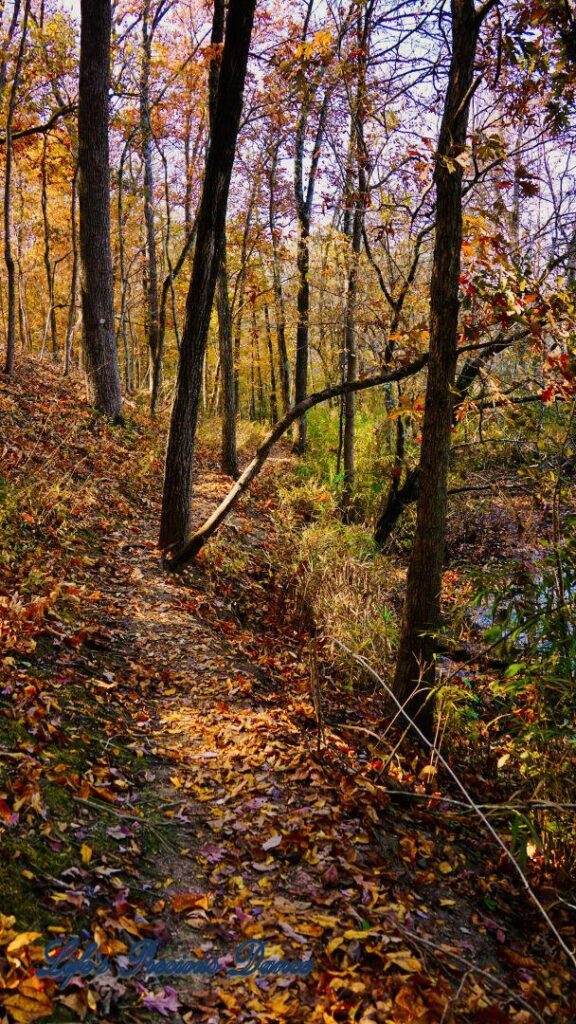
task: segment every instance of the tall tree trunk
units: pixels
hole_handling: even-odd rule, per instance
[[[126,392],[129,396],[132,390],[132,370],[128,339],[127,312],[127,302],[129,282],[127,269],[125,235],[126,218],[124,210],[124,171],[129,145],[129,140],[124,146],[120,158],[118,173],[117,192],[117,222],[120,287],[120,308],[118,321],[117,342],[117,348],[121,342],[124,355],[124,384]]]
[[[26,0],[24,9],[20,43],[18,51],[9,99],[6,127],[6,156],[4,202],[4,250],[7,272],[8,314],[5,372],[9,375],[13,374],[14,370],[16,335],[16,270],[12,247],[12,222],[11,213],[13,156],[12,133],[13,121],[26,44],[30,4],[30,0]],[[13,34],[16,25],[13,20],[11,29]],[[5,77],[5,66],[3,72]]]
[[[309,219],[304,217],[299,217],[299,231],[297,255],[297,276],[298,280],[297,303],[296,358],[294,381],[295,403],[299,404],[306,398],[307,392],[309,348],[309,310],[310,302],[309,269],[310,265],[309,234],[310,230]],[[307,444],[307,419],[304,417],[296,423],[296,435],[294,445],[294,451],[301,455],[305,453]]]
[[[213,123],[207,155],[191,279],[186,304],[186,317],[182,340],[175,399],[172,413],[166,459],[160,533],[161,548],[184,545],[191,530],[192,476],[196,429],[202,383],[202,371],[218,272],[224,248],[227,204],[243,102],[243,94],[256,0],[230,0]]]
[[[147,262],[146,285],[148,341],[152,367],[158,361],[159,331],[158,268],[154,217],[155,199],[154,194],[153,141],[150,111],[150,72],[152,37],[152,27],[150,21],[150,1],[146,0],[143,11],[142,24],[142,60],[140,82],[140,127],[142,160],[144,172],[144,214],[146,234],[146,252]]]
[[[220,266],[218,270],[217,291],[219,354],[221,374],[222,413],[221,461],[223,471],[235,479],[239,476],[238,467],[236,432],[236,386],[234,369],[233,328],[228,286],[228,278],[226,266],[226,243],[224,239]],[[214,7],[211,40],[214,51],[210,62],[209,77],[209,108],[210,132],[214,130],[221,56],[219,49],[224,40],[225,22],[225,0],[214,0]]]
[[[353,101],[351,115],[351,159],[356,172],[356,178],[349,231],[351,236],[351,249],[347,283],[344,338],[346,367],[345,380],[352,384],[358,377],[358,357],[356,339],[356,313],[358,289],[358,270],[364,227],[367,186],[367,158],[364,134],[366,78],[366,65],[370,31],[370,6],[367,6],[363,20],[359,11],[357,15],[357,35],[358,51],[356,93]],[[342,512],[345,522],[353,518],[353,498],[355,482],[355,450],[356,396],[352,391],[343,396],[343,479]]]
[[[48,205],[47,151],[47,134],[44,134],[41,164],[41,202],[44,242],[43,257],[46,276],[48,298],[49,302],[49,318],[52,353],[55,360],[58,355],[58,342],[55,303],[53,269],[51,256],[50,239],[50,229]]]
[[[273,292],[274,290],[276,331],[280,370],[280,376],[283,412],[286,413],[290,407],[290,370],[286,339],[286,317],[279,251],[279,231],[276,220],[276,208],[275,183],[279,148],[279,144],[274,148],[269,175],[269,222],[272,246]]]
[[[234,374],[232,319],[228,288],[228,279],[224,254],[218,273],[217,292],[217,301],[222,399],[222,428],[221,461],[223,471],[235,479],[239,476],[236,435],[236,394]]]
[[[344,339],[345,345],[345,380],[350,383],[356,380],[358,375],[358,361],[356,339],[356,313],[358,286],[358,266],[362,235],[362,222],[364,214],[364,197],[359,190],[355,203],[353,218],[351,250],[347,284]],[[353,513],[353,495],[355,483],[355,424],[356,396],[354,392],[348,392],[343,397],[343,474],[342,513],[345,521],[350,521]]]
[[[78,164],[75,165],[71,189],[71,206],[70,210],[72,253],[72,268],[70,288],[70,301],[65,342],[65,376],[70,375],[74,333],[75,329],[78,285],[78,267],[79,263],[77,221],[77,190]]]
[[[161,294],[159,317],[159,327],[157,359],[154,364],[153,371],[151,406],[151,415],[156,417],[162,385],[163,358],[166,334],[167,306],[169,295],[173,295],[174,283],[183,266],[192,247],[196,236],[197,221],[195,220],[185,241],[175,265],[169,265],[168,272],[163,282]],[[176,340],[179,348],[180,347],[175,325]]]
[[[269,307],[267,303],[264,307],[266,333],[270,374],[270,421],[273,426],[278,420],[278,404],[276,376],[270,319]]]
[[[430,290],[430,350],[419,475],[419,491],[416,528],[408,572],[406,596],[394,683],[394,691],[429,737],[433,731],[433,689],[435,681],[435,636],[441,623],[441,590],[446,518],[447,487],[452,421],[453,392],[457,355],[459,305],[458,294],[461,258],[462,226],[462,166],[460,162],[465,149],[477,40],[483,9],[477,14],[473,0],[452,0],[452,54],[443,116],[440,130],[435,167],[436,201],[435,239]]]
[[[90,397],[95,407],[114,421],[122,421],[122,406],[114,318],[113,276],[110,243],[109,103],[110,49],[112,13],[110,0],[81,0],[80,78],[78,111],[80,248],[81,274],[81,295],[83,318],[83,342]]]
[[[297,277],[298,281],[295,384],[295,401],[297,405],[306,398],[308,382],[310,293],[309,275],[310,267],[310,230],[315,188],[325,131],[330,93],[328,88],[324,95],[320,110],[314,142],[306,192],[303,179],[305,142],[308,119],[307,105],[303,108],[296,135],[295,174],[294,182],[299,231],[297,255]],[[305,453],[307,442],[307,418],[302,416],[297,425],[297,435],[294,445],[294,451],[301,455]]]
[[[240,268],[236,280],[232,304],[234,325],[234,372],[237,414],[241,408],[240,393],[240,364],[242,333],[245,309],[245,300],[248,258],[248,246],[252,221],[252,215],[255,202],[258,179],[255,175],[250,195],[243,230],[240,260]]]

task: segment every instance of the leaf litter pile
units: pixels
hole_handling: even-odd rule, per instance
[[[162,573],[155,542],[162,463],[157,431],[136,414],[123,431],[95,419],[75,383],[64,382],[46,367],[30,364],[0,393],[0,506],[3,542],[0,565],[0,1021],[196,1021],[489,1023],[575,1020],[576,992],[569,964],[505,858],[480,822],[454,801],[449,778],[428,779],[426,756],[405,742],[400,793],[362,728],[378,734],[384,721],[382,696],[369,683],[354,693],[324,674],[324,735],[320,735],[311,682],[314,644],[286,576],[287,551],[275,494],[290,468],[283,452],[217,540],[182,578]],[[98,976],[78,974],[65,986],[39,973],[45,943],[62,944],[75,934],[84,950],[94,943],[111,968]],[[158,959],[218,961],[214,976],[122,977],[119,969],[132,943],[156,941]],[[265,960],[314,961],[310,973],[231,975],[235,947],[248,940],[265,943]],[[196,511],[199,521],[226,491],[227,480],[215,471],[217,440],[202,447],[197,468]],[[530,880],[568,946],[575,938],[573,907],[555,895],[555,880],[532,865]],[[480,803],[495,800],[494,784],[476,771],[464,750],[461,771]]]

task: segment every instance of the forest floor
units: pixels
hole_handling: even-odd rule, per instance
[[[289,555],[277,492],[293,472],[288,451],[281,451],[218,538],[183,576],[171,577],[161,569],[156,543],[162,465],[161,430],[135,414],[123,431],[93,417],[76,382],[65,382],[47,365],[27,363],[0,390],[0,656],[2,667],[0,715],[0,1005],[7,1021],[187,1021],[404,1022],[489,1024],[576,1021],[576,987],[565,958],[501,852],[468,809],[446,802],[456,795],[444,779],[426,792],[427,757],[409,747],[403,756],[405,794],[389,792],[383,763],[360,730],[382,724],[382,698],[372,685],[355,695],[324,673],[324,732],[320,736],[310,679],[315,673],[314,644],[295,593],[287,584]],[[94,938],[112,969],[67,985],[37,975],[45,942],[77,934],[84,950]],[[117,969],[133,942],[157,940],[157,958],[201,961],[219,968],[214,976],[121,978]],[[236,948],[246,941],[266,943],[265,959],[313,960],[311,973],[231,975]],[[194,506],[199,522],[225,492],[230,481],[214,470],[218,439],[200,446]],[[574,942],[575,917],[556,893],[558,880],[532,866],[530,880],[568,945]],[[458,754],[460,775],[486,803],[496,802],[500,791],[479,759],[467,750]]]

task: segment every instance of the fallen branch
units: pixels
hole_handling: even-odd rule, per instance
[[[290,409],[276,425],[259,448],[252,460],[215,511],[179,552],[169,556],[168,551],[163,555],[163,566],[173,572],[179,572],[193,559],[230,513],[239,498],[262,469],[273,447],[288,430],[292,424],[316,405],[347,393],[362,391],[384,384],[405,379],[418,373],[428,363],[428,352],[418,359],[395,370],[370,377],[329,387],[314,393]]]
[[[336,397],[366,390],[385,384],[400,381],[415,375],[427,365],[430,353],[426,353],[417,359],[395,370],[329,387],[314,393],[290,409],[276,425],[259,448],[254,457],[216,510],[202,526],[179,551],[173,551],[174,546],[165,550],[162,557],[162,566],[172,572],[179,572],[192,561],[207,541],[216,531],[229,514],[239,498],[247,489],[252,481],[261,471],[273,447],[295,421],[299,419],[315,406]],[[494,350],[494,342],[467,345],[459,349],[458,355],[473,351]]]

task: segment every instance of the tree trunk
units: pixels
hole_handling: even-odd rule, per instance
[[[164,349],[165,345],[168,295],[173,294],[174,282],[180,272],[193,245],[196,235],[197,220],[195,220],[192,224],[179,256],[175,264],[169,267],[168,273],[163,281],[159,314],[159,328],[157,357],[154,364],[153,371],[151,406],[151,416],[156,417],[162,386]]]
[[[239,476],[236,437],[236,394],[234,374],[234,366],[232,324],[225,256],[223,256],[219,270],[217,286],[217,301],[222,399],[222,434],[221,459],[223,472],[235,479]]]
[[[359,11],[357,15],[357,37],[359,57],[357,64],[357,77],[355,101],[351,113],[351,158],[356,170],[356,182],[350,228],[351,250],[347,284],[344,339],[346,364],[346,380],[351,383],[358,378],[358,357],[356,339],[356,314],[358,287],[358,270],[363,234],[367,188],[367,158],[364,134],[366,78],[366,65],[370,31],[370,9],[368,5],[363,20]],[[355,423],[356,397],[352,391],[344,395],[343,424],[343,479],[342,510],[344,522],[353,518],[353,498],[355,482]]]
[[[310,298],[309,275],[310,256],[309,247],[309,219],[305,217],[299,217],[299,232],[297,256],[297,276],[298,280],[297,303],[296,360],[295,369],[295,403],[299,404],[306,398],[307,392],[309,348],[309,312]],[[294,444],[294,451],[301,455],[305,453],[307,444],[307,421],[305,416],[298,421],[297,434]]]
[[[58,356],[58,343],[55,304],[53,270],[50,243],[50,231],[48,203],[47,154],[47,134],[44,134],[41,164],[41,202],[44,242],[43,257],[46,276],[48,298],[49,302],[49,319],[52,353],[55,360]]]
[[[243,101],[243,94],[256,0],[229,0],[226,33],[211,136],[207,155],[191,279],[186,304],[186,316],[181,347],[179,368],[166,457],[160,535],[160,546],[164,548],[184,545],[190,534],[193,460],[197,420],[201,395],[203,365],[218,271],[224,248],[226,211]]]
[[[221,461],[223,471],[235,479],[239,476],[238,467],[236,432],[236,386],[234,370],[233,331],[232,317],[228,288],[228,278],[226,266],[226,244],[224,240],[221,262],[218,269],[217,298],[219,353],[219,363],[221,372],[222,412]],[[225,22],[225,0],[214,0],[214,5],[211,44],[215,49],[210,62],[209,77],[209,109],[210,131],[213,133],[220,72],[220,54],[218,50],[224,40]]]
[[[81,0],[81,29],[78,119],[81,292],[83,319],[83,341],[90,398],[95,407],[115,422],[122,420],[122,404],[114,323],[113,278],[110,242],[109,111],[110,43],[112,17],[110,0]]]
[[[132,392],[132,369],[128,339],[127,310],[127,301],[129,284],[126,260],[125,228],[127,219],[124,212],[124,171],[129,142],[126,142],[122,151],[119,164],[117,190],[117,221],[120,288],[120,307],[117,337],[117,348],[121,343],[124,354],[124,382],[125,390],[128,395]]]
[[[244,319],[248,253],[248,246],[252,221],[252,217],[256,194],[257,178],[255,176],[250,196],[243,231],[241,250],[240,268],[236,280],[233,299],[234,339],[234,372],[237,413],[239,413],[241,406],[240,377],[240,361],[243,323]]]
[[[278,420],[278,405],[276,375],[272,339],[272,334],[270,320],[269,306],[266,304],[264,308],[266,333],[270,374],[270,421],[273,426]]]
[[[78,286],[78,243],[77,220],[77,187],[78,167],[76,163],[72,180],[70,217],[71,223],[72,257],[72,270],[70,288],[70,303],[65,342],[65,376],[70,375],[74,334],[76,319],[77,296]]]
[[[351,383],[357,379],[358,371],[358,364],[356,338],[356,312],[358,284],[358,263],[361,245],[364,198],[359,195],[355,204],[352,232],[352,245],[347,284],[344,339],[345,345],[345,380]],[[343,475],[342,512],[344,521],[350,521],[353,513],[353,494],[355,483],[355,423],[356,397],[353,391],[343,395]]]
[[[305,140],[308,121],[308,111],[306,105],[303,109],[296,134],[295,175],[294,181],[299,230],[297,257],[297,277],[298,281],[295,384],[295,404],[301,403],[306,398],[308,381],[310,288],[309,283],[310,257],[310,230],[314,196],[320,158],[325,131],[330,93],[327,88],[322,102],[315,136],[306,192],[303,179]],[[299,420],[293,451],[301,455],[305,453],[307,442],[307,427],[306,416]]]
[[[9,375],[13,374],[14,370],[16,335],[16,270],[12,247],[11,193],[13,162],[12,128],[18,90],[26,44],[28,23],[30,8],[30,0],[27,0],[24,9],[20,45],[18,51],[8,106],[6,129],[6,157],[4,199],[4,250],[7,275],[8,313],[5,372]],[[13,20],[12,34],[16,25]],[[5,76],[5,65],[3,73]]]
[[[146,233],[146,247],[147,265],[146,284],[148,341],[153,368],[158,361],[159,330],[158,270],[154,216],[155,200],[154,191],[153,142],[150,113],[150,96],[149,91],[152,36],[152,31],[150,23],[150,2],[145,0],[142,22],[142,60],[140,82],[140,127],[142,160],[144,172],[144,214]]]
[[[283,413],[287,412],[290,406],[290,370],[286,339],[286,318],[279,252],[279,233],[276,221],[275,181],[279,146],[275,147],[271,164],[269,178],[269,222],[272,245],[272,253],[273,287],[275,303],[275,317],[277,341],[280,367],[280,377],[282,397]]]
[[[452,0],[452,55],[435,167],[436,197],[435,239],[430,292],[430,349],[420,464],[416,528],[408,572],[406,597],[393,690],[425,734],[431,737],[433,732],[433,690],[435,679],[435,635],[440,628],[442,569],[445,539],[447,487],[452,421],[453,390],[457,357],[459,302],[458,298],[462,234],[462,167],[460,161],[465,150],[477,39],[480,23],[473,0]]]

